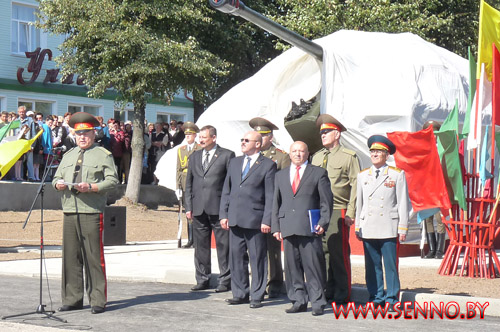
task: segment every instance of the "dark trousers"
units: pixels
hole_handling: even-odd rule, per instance
[[[325,294],[328,299],[340,303],[349,302],[351,293],[351,270],[350,257],[349,234],[349,227],[345,225],[344,214],[345,210],[338,209],[334,209],[329,227],[323,239],[323,249],[325,253],[325,258],[327,266],[327,277]]]
[[[230,228],[230,257],[231,279],[231,286],[233,297],[241,299],[250,297],[253,300],[258,300],[262,301],[264,297],[267,279],[267,247],[265,235],[260,229],[246,229],[235,226]],[[251,288],[249,281],[249,275],[248,264],[250,263],[252,273]]]
[[[398,272],[397,242],[397,238],[390,238],[386,239],[363,239],[364,254],[365,260],[365,278],[368,291],[370,296],[368,301],[382,304],[386,301],[392,305],[399,301],[400,282]],[[382,258],[386,275],[387,292],[384,291],[384,278],[382,264]]]
[[[218,277],[218,284],[228,286],[228,288],[231,281],[231,276],[229,266],[229,232],[221,228],[218,215],[209,215],[205,213],[198,216],[193,216],[193,236],[195,252],[194,258],[196,273],[196,279],[197,283],[209,283],[211,272],[211,234],[214,233],[215,238],[219,269],[220,273]]]
[[[318,308],[327,304],[324,292],[326,273],[324,254],[322,248],[322,241],[320,237],[299,236],[295,235],[284,238],[285,282],[288,296],[294,305],[306,305],[310,300],[313,308]]]
[[[283,286],[283,272],[282,261],[281,246],[281,242],[274,238],[271,233],[267,233],[266,235],[268,254],[268,292],[272,292],[270,291],[281,293]]]
[[[107,298],[107,288],[104,255],[102,237],[103,225],[102,214],[86,214],[64,213],[63,224],[62,276],[62,288],[61,292],[63,305],[82,306],[84,293],[83,288],[83,270],[85,270],[85,288],[87,292],[91,306],[96,306],[105,307]]]

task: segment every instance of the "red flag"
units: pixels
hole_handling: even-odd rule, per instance
[[[397,166],[405,171],[407,180],[410,199],[415,212],[436,207],[447,209],[451,208],[450,201],[448,195],[436,145],[436,140],[434,135],[432,125],[426,129],[414,133],[406,132],[399,132],[387,133],[388,138],[396,145],[395,161]]]

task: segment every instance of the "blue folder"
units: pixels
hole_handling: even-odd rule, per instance
[[[316,232],[316,227],[318,224],[320,217],[320,209],[310,209],[309,211],[308,209],[310,225],[311,229],[311,232],[314,233]]]

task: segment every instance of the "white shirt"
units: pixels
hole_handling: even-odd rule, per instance
[[[196,142],[191,143],[193,144],[187,144],[187,151],[189,152],[194,149],[194,147],[196,143]]]
[[[209,155],[208,162],[210,163],[211,160],[215,153],[217,146],[217,144],[216,143],[212,149],[208,151]],[[202,156],[202,167],[205,160],[207,151],[204,148]]]
[[[383,175],[386,167],[388,167],[388,165],[386,164],[381,167],[377,169],[376,167],[372,165],[373,171],[374,171],[373,173],[376,177],[378,179],[376,171],[378,170],[380,171],[378,175],[379,176]]]
[[[297,166],[293,164],[291,164],[290,167],[290,183],[292,184],[296,174],[296,168]],[[300,179],[302,178],[306,167],[308,163],[307,159],[301,166],[300,164],[299,175]]]
[[[247,163],[247,158],[250,157],[250,169],[253,166],[260,154],[260,152],[259,152],[249,156],[245,155],[244,157],[244,161],[242,167],[242,173],[245,168]]]

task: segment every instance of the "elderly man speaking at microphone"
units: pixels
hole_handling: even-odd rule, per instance
[[[112,154],[106,149],[94,144],[96,135],[94,128],[100,126],[98,120],[90,114],[83,112],[79,112],[72,115],[69,121],[69,126],[75,129],[77,147],[70,150],[65,154],[57,170],[52,183],[55,189],[62,192],[63,222],[63,249],[62,288],[61,292],[63,304],[58,311],[66,311],[82,309],[83,305],[83,268],[85,271],[86,286],[92,313],[96,314],[104,312],[106,303],[107,291],[102,235],[103,225],[103,213],[106,203],[106,197],[105,192],[115,187],[119,183]]]

